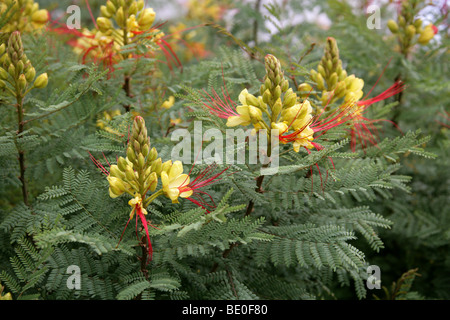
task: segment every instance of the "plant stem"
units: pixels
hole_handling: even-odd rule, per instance
[[[25,169],[26,171],[25,162],[25,152],[16,144],[17,149],[19,154],[18,161],[19,159],[20,173],[19,179],[22,184],[22,189],[23,201],[29,208],[28,189],[27,182],[25,176]],[[16,106],[18,115],[18,127],[17,136],[20,140],[22,134],[24,130],[23,111],[23,97],[21,94],[17,94],[16,98],[17,102]]]
[[[125,92],[127,97],[132,97],[131,88],[131,76],[125,73],[124,77],[124,81],[123,88]],[[125,47],[128,43],[128,32],[126,23],[125,21],[125,25],[123,29],[123,41]],[[129,112],[131,108],[129,104],[122,106],[124,107],[126,112]],[[126,54],[123,54],[123,58],[126,59]],[[124,20],[127,21],[127,19]]]
[[[263,175],[262,175],[257,178],[256,189],[257,193],[261,193],[263,192],[262,188],[262,184],[265,176]],[[253,210],[254,206],[254,203],[251,199],[249,203],[248,203],[246,211],[244,217],[246,217],[250,215]],[[222,255],[223,258],[227,258],[230,253],[235,246],[237,246],[237,242],[230,244],[230,247],[223,252]],[[211,273],[213,273],[217,271],[218,265],[217,261],[213,266],[210,272]]]

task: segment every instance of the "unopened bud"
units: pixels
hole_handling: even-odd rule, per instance
[[[119,27],[123,28],[125,25],[125,18],[124,14],[123,7],[120,7],[117,11],[115,17],[115,19]]]
[[[25,76],[26,76],[26,80],[31,83],[34,79],[36,74],[35,68],[34,67],[30,67],[26,73]]]
[[[113,1],[107,1],[106,6],[106,7],[108,11],[111,15],[115,14],[117,10],[115,6],[112,2]]]
[[[17,82],[19,90],[22,91],[26,88],[27,84],[26,78],[24,74],[20,74],[20,75]]]
[[[145,159],[142,153],[139,153],[138,158],[138,164],[140,168],[144,168],[145,164]]]
[[[112,17],[112,13],[110,12],[106,6],[102,5],[101,7],[100,5],[100,12],[102,17],[108,18],[108,19]]]
[[[246,100],[247,105],[258,106],[259,104],[259,100],[255,96],[251,94],[247,94],[245,98]]]
[[[297,89],[300,92],[310,92],[312,90],[312,86],[309,84],[307,83],[303,83],[299,85]]]
[[[127,157],[129,161],[134,162],[136,161],[136,156],[134,151],[132,147],[130,145],[127,149]]]
[[[44,74],[39,75],[36,79],[34,83],[34,87],[37,88],[45,88],[47,86],[48,82],[48,77],[47,73],[42,73]]]
[[[4,69],[0,67],[0,78],[1,80],[5,80],[7,79],[9,75],[7,71]]]
[[[34,22],[38,24],[46,24],[49,19],[49,14],[47,10],[43,9],[42,9],[33,13],[31,19]]]
[[[100,31],[104,33],[111,29],[112,27],[112,25],[111,20],[105,17],[98,17],[97,20],[97,25]]]
[[[161,158],[157,158],[159,159],[154,160],[151,166],[151,171],[154,172],[155,172],[159,177],[162,171],[162,162]]]
[[[396,33],[398,32],[399,28],[397,24],[394,20],[389,20],[387,23],[387,25],[390,31],[395,34]]]
[[[416,30],[414,26],[412,25],[408,25],[408,27],[406,29],[406,35],[411,39],[413,38],[416,32]]]

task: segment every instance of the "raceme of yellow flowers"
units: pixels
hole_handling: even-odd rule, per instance
[[[6,25],[2,27],[2,32],[7,33],[15,31],[25,32],[29,32],[42,29],[45,26],[49,19],[49,14],[47,10],[43,9],[39,9],[39,4],[31,0],[2,0],[0,4],[0,14],[3,14],[10,8],[6,16],[14,12],[13,16],[8,21]]]
[[[299,101],[297,95],[289,86],[289,82],[284,76],[280,62],[275,56],[269,54],[265,56],[265,65],[266,73],[263,83],[260,88],[260,95],[257,97],[250,93],[245,89],[240,93],[239,98],[240,105],[235,107],[226,102],[211,98],[210,104],[205,104],[211,112],[219,117],[227,120],[226,125],[229,127],[253,125],[252,134],[256,134],[261,129],[267,130],[268,140],[273,134],[272,130],[278,130],[278,137],[280,142],[284,144],[293,142],[293,148],[297,153],[301,146],[310,149],[314,147],[312,142],[314,131],[311,126],[313,118],[312,113],[312,108],[308,100]],[[226,97],[226,100],[230,101],[230,97]]]
[[[321,102],[323,108],[342,98],[345,104],[358,101],[362,98],[363,94],[364,81],[354,75],[348,75],[346,70],[342,69],[342,61],[340,60],[338,47],[335,39],[331,37],[328,37],[326,43],[324,54],[316,70],[310,70],[311,79],[316,85],[316,89],[322,92],[320,96],[313,93]],[[312,87],[309,83],[304,83],[299,85],[298,89],[301,93],[302,96],[308,96],[312,91]]]
[[[418,1],[414,2],[410,1],[403,1],[401,4],[401,10],[397,18],[397,22],[392,19],[388,21],[387,25],[390,31],[397,36],[400,46],[400,51],[404,54],[408,54],[410,49],[416,44],[427,45],[431,39],[433,39],[438,30],[436,26],[430,23],[423,28],[423,21],[415,16],[417,12],[419,5],[422,1]]]
[[[125,45],[132,43],[136,35],[149,31],[151,28],[155,19],[155,11],[151,8],[144,8],[144,0],[108,0],[105,5],[100,6],[101,16],[96,19],[96,28],[91,30],[83,29],[82,32],[83,36],[79,37],[74,50],[81,55],[88,56],[96,60],[110,59],[109,64],[113,64],[118,62],[125,57],[120,54],[120,48]],[[156,29],[152,31],[151,39],[154,43],[163,36],[163,33]]]
[[[0,46],[0,88],[4,88],[12,95],[17,98],[24,97],[32,88],[43,88],[47,86],[48,80],[47,72],[36,77],[36,72],[30,61],[25,54],[20,35],[20,32],[16,31],[10,35],[7,48],[4,43]]]

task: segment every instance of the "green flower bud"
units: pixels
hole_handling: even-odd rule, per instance
[[[115,14],[117,10],[115,6],[111,1],[107,1],[106,6],[106,7],[108,11],[111,15]]]
[[[96,21],[97,23],[97,25],[100,31],[104,33],[111,29],[112,27],[112,25],[111,20],[105,17],[98,17]]]
[[[28,68],[28,70],[25,75],[26,76],[26,80],[31,83],[34,79],[36,74],[36,72],[34,68],[35,67],[32,67]]]
[[[47,73],[42,73],[44,74],[39,75],[36,79],[34,83],[34,87],[37,88],[45,88],[47,86],[48,82],[48,78]]]
[[[102,17],[108,18],[108,19],[112,17],[112,13],[108,10],[106,6],[102,5],[101,7],[100,5],[100,12]]]
[[[128,160],[134,163],[136,160],[136,156],[134,151],[130,145],[127,149],[127,156]]]
[[[26,88],[27,84],[26,78],[24,74],[20,74],[20,75],[17,82],[19,90],[22,91]]]
[[[125,172],[128,165],[127,161],[123,157],[119,157],[118,162],[118,169],[122,171],[123,172]]]
[[[1,80],[5,80],[7,79],[9,75],[7,71],[4,69],[0,67],[0,78]]]
[[[393,21],[392,19],[387,22],[387,25],[390,31],[395,34],[396,33],[398,32],[399,28],[397,24],[394,20]]]
[[[154,172],[155,172],[159,177],[162,171],[162,162],[161,158],[157,158],[159,159],[154,160],[151,166],[151,171]]]

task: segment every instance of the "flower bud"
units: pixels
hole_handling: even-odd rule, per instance
[[[47,10],[43,9],[41,10],[39,10],[33,13],[31,19],[34,23],[41,24],[46,24],[49,19],[49,14]]]
[[[100,12],[102,17],[108,18],[108,19],[112,17],[112,13],[108,10],[106,6],[102,5],[101,7],[100,5]]]
[[[111,165],[109,172],[112,177],[116,177],[121,179],[125,178],[125,174],[119,169],[118,165]]]
[[[30,67],[26,73],[25,76],[26,76],[26,80],[31,83],[34,79],[36,74],[35,68],[34,67]]]
[[[280,97],[274,104],[272,108],[272,119],[275,120],[277,118],[281,111],[283,106]]]
[[[6,83],[2,80],[0,80],[0,88],[2,89],[6,87]]]
[[[15,68],[13,64],[11,63],[8,68],[8,72],[11,77],[15,78]]]
[[[100,31],[104,33],[111,29],[112,27],[112,25],[111,20],[105,17],[98,17],[97,20],[97,25]]]
[[[281,85],[281,90],[282,92],[286,92],[289,88],[289,81],[286,79],[282,81],[280,87]]]
[[[136,161],[136,156],[134,151],[130,145],[127,149],[127,157],[129,161],[134,162]]]
[[[20,74],[20,75],[17,82],[19,90],[22,91],[26,88],[27,84],[26,78],[24,74]]]
[[[149,153],[149,145],[147,144],[145,144],[142,149],[142,153],[144,157],[148,157],[147,156]]]
[[[252,121],[252,123],[256,123],[262,120],[262,112],[259,108],[251,106],[249,106],[249,114]]]
[[[316,78],[317,88],[320,90],[324,90],[325,88],[324,83],[324,79],[320,73],[318,73]]]
[[[416,29],[420,29],[422,25],[422,21],[421,19],[417,19],[414,21],[414,25]]]
[[[281,97],[281,88],[278,84],[275,88],[275,90],[273,92],[273,99],[276,100]]]
[[[297,95],[291,90],[293,89],[289,89],[286,93],[284,97],[283,106],[284,108],[288,108],[293,106],[296,103],[297,99]]]
[[[263,94],[263,102],[268,103],[269,103],[269,100],[270,102],[272,96],[269,89],[266,89]]]
[[[253,95],[248,93],[245,97],[246,101],[247,106],[248,105],[257,106],[259,105],[259,101],[258,98],[257,98]]]
[[[108,11],[111,15],[115,14],[117,10],[115,6],[112,2],[113,1],[107,1],[106,6],[106,7]]]
[[[309,92],[313,89],[311,85],[307,83],[303,83],[299,85],[297,89],[300,92]]]
[[[140,168],[144,168],[145,164],[145,159],[142,153],[139,153],[138,158],[138,164]]]
[[[119,27],[123,28],[125,25],[125,18],[124,14],[123,7],[120,7],[117,11],[115,17],[115,19]]]
[[[413,38],[416,32],[416,30],[414,26],[412,25],[408,25],[406,29],[406,35],[411,39]]]
[[[126,179],[131,182],[132,181],[136,178],[134,170],[129,166],[127,166],[125,171]]]
[[[48,82],[48,77],[47,73],[42,73],[44,74],[39,75],[36,79],[34,83],[34,87],[37,88],[45,88],[47,86]]]
[[[158,183],[158,179],[157,174],[156,172],[152,172],[148,177],[146,181],[146,188],[149,188],[150,191],[153,192],[155,191]]]
[[[437,32],[438,31],[436,27],[432,24],[428,24],[423,30],[418,39],[418,43],[425,45],[432,39]]]
[[[387,23],[387,25],[390,31],[395,34],[396,33],[398,32],[399,28],[397,24],[394,20],[389,20]]]
[[[169,161],[164,162],[161,167],[161,172],[168,172],[172,166],[173,164],[172,165],[172,160],[167,160]]]
[[[5,80],[7,79],[9,74],[8,73],[6,70],[0,67],[0,78],[1,80]]]
[[[157,158],[159,159],[154,160],[151,166],[151,171],[154,172],[155,172],[159,177],[162,171],[162,162],[161,158]]]
[[[119,157],[117,166],[119,167],[117,168],[123,172],[125,172],[128,165],[127,161],[122,157]]]

